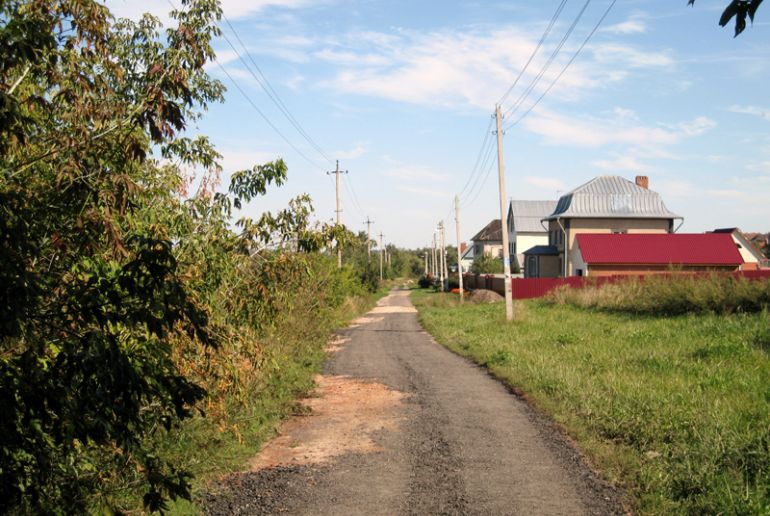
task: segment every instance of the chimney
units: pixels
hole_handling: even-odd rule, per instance
[[[636,176],[635,181],[636,185],[645,189],[649,189],[649,180],[648,176]]]
[[[461,242],[460,246],[460,250],[461,254],[464,253],[467,248],[467,244],[465,242]]]

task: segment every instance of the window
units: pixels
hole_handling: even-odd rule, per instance
[[[583,276],[584,274],[583,275],[583,270],[581,269],[577,269],[576,271],[576,275],[579,276]]]

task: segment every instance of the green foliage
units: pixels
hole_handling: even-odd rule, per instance
[[[421,276],[418,281],[418,286],[423,289],[430,288],[433,284],[433,280],[429,277],[425,276]]]
[[[558,422],[609,479],[624,488],[632,512],[640,514],[766,514],[770,508],[770,395],[770,355],[767,351],[769,312],[721,314],[712,313],[671,317],[640,316],[531,301],[515,303],[515,324],[506,324],[500,306],[467,304],[460,306],[452,296],[415,291],[412,295],[424,326],[439,342],[487,367],[507,384],[527,394],[528,399]]]
[[[504,269],[503,262],[501,259],[488,254],[484,254],[474,258],[471,268],[471,272],[479,274],[492,274],[503,273]]]
[[[317,331],[350,294],[362,295],[361,274],[351,267],[340,271],[326,252],[334,242],[345,247],[352,236],[343,226],[310,226],[310,198],[301,195],[280,212],[231,224],[231,212],[286,181],[287,169],[281,160],[233,173],[228,194],[217,193],[220,157],[205,137],[185,138],[184,129],[212,102],[222,100],[223,85],[207,76],[204,66],[214,57],[211,43],[221,11],[214,0],[189,0],[173,14],[174,26],[162,32],[156,19],[148,16],[137,22],[113,21],[105,7],[93,1],[48,0],[0,2],[0,171],[0,457],[0,512],[43,513],[83,513],[98,507],[116,508],[116,496],[130,486],[140,491],[147,511],[163,510],[168,499],[190,496],[190,475],[165,451],[167,440],[205,407],[210,421],[227,428],[235,405],[273,385],[293,384],[282,375],[282,363],[305,362],[322,354],[316,340],[304,344],[302,338]],[[311,327],[282,348],[268,338],[303,315]],[[185,170],[204,171],[197,193],[186,191],[193,179]]]
[[[731,275],[717,274],[707,276],[676,274],[671,276],[647,277],[642,280],[631,279],[614,284],[579,289],[561,288],[551,293],[546,299],[554,303],[567,304],[590,308],[640,314],[671,315],[690,313],[716,313],[757,312],[770,307],[770,280],[748,280],[744,278],[736,278]]]
[[[756,12],[763,0],[731,0],[720,17],[719,24],[722,27],[726,26],[732,18],[735,18],[735,38],[746,28],[746,17],[753,23]],[[688,0],[688,5],[694,5],[695,0]]]

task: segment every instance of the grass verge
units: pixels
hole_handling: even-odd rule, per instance
[[[631,509],[642,514],[770,514],[770,317],[767,312],[725,315],[707,314],[664,317],[609,313],[572,306],[533,301],[516,303],[514,324],[506,324],[501,304],[459,306],[451,295],[420,292],[411,294],[425,328],[444,346],[483,365],[510,386],[527,394],[534,404],[563,427],[610,480],[625,488]]]

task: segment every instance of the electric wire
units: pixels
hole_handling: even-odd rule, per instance
[[[223,31],[221,35],[233,50],[249,72],[270,99],[302,137],[325,159],[333,164],[333,160],[328,155],[305,130],[302,126],[292,114],[251,55],[248,49],[227,17],[223,14],[223,18],[243,50],[246,56],[257,73],[255,73],[231,41]]]
[[[349,175],[345,175],[342,179],[343,184],[347,191],[350,196],[351,202],[350,204],[360,217],[364,217],[366,216],[357,198],[353,189],[352,183],[349,179]]]
[[[283,140],[296,152],[305,160],[316,168],[323,169],[316,162],[311,159],[287,138],[278,128],[256,104],[240,85],[221,63],[214,57],[214,61],[222,72],[224,73],[250,105],[273,130]],[[167,0],[172,9],[176,10],[178,9],[172,0]],[[231,47],[238,53],[234,46],[230,43]]]
[[[505,116],[514,114],[539,83],[543,76],[548,70],[575,29],[591,2],[591,0],[587,0],[562,38],[557,46],[552,52],[548,59],[539,72],[522,94],[518,98],[514,104],[505,112]]]
[[[491,146],[489,152],[488,152],[483,165],[486,165],[486,170],[484,174],[484,178],[481,182],[477,191],[475,195],[472,199],[466,201],[464,206],[471,206],[476,201],[483,190],[485,185],[489,178],[491,171],[494,167],[495,161],[494,159],[489,159],[493,153],[494,147],[495,146]]]
[[[473,167],[465,184],[458,194],[458,195],[462,196],[468,187],[477,171],[479,164],[488,142],[491,132],[493,121],[491,118],[485,131],[485,136]]]
[[[316,162],[311,159],[285,136],[277,127],[264,113],[249,96],[220,62],[215,59],[216,64],[218,65],[220,69],[229,79],[251,106],[280,137],[296,152],[304,159],[315,168],[322,169]]]
[[[523,120],[540,102],[550,91],[575,60],[586,45],[597,31],[608,15],[618,0],[613,0],[611,2],[599,20],[570,59],[546,89],[534,103],[518,118],[516,120],[505,127],[506,130],[515,126]]]
[[[480,191],[482,190],[488,175],[488,165],[496,147],[496,143],[494,139],[490,139],[484,152],[484,156],[479,165],[478,174],[474,181],[474,183],[462,199],[463,204],[467,204],[468,199],[472,197],[475,199]]]
[[[510,94],[514,89],[525,72],[528,68],[537,53],[550,33],[554,25],[565,6],[568,0],[562,0],[551,19],[536,47],[512,84],[498,102],[499,105],[502,105]]]

